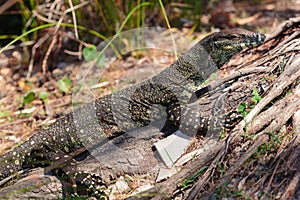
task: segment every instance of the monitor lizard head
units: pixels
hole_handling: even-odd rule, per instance
[[[201,46],[205,49],[213,60],[217,67],[220,68],[234,55],[242,51],[243,49],[252,47],[257,46],[263,43],[265,39],[265,35],[258,33],[239,28],[224,30],[209,35],[200,41]]]

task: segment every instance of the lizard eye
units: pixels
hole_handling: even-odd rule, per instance
[[[237,35],[230,35],[228,39],[231,40],[238,40],[240,37]]]
[[[236,35],[229,35],[220,37],[218,38],[222,41],[223,40],[237,40],[238,38],[238,36]]]

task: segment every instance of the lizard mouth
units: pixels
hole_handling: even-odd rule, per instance
[[[261,34],[258,34],[254,35],[255,36],[249,38],[249,40],[245,42],[240,44],[240,45],[243,49],[259,45],[263,43],[266,37],[265,35]]]
[[[214,42],[218,49],[219,48],[226,50],[232,51],[234,49],[238,50],[249,48],[256,46],[257,46],[263,43],[266,37],[265,35],[257,33],[258,34],[254,34],[251,36],[245,37],[243,38],[248,38],[242,41],[241,41],[239,37],[224,38],[224,36],[221,40]]]

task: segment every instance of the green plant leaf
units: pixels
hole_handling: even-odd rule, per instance
[[[69,93],[71,89],[71,86],[72,82],[69,78],[65,77],[61,79],[57,82],[59,90],[66,93]]]
[[[23,103],[26,104],[30,103],[34,100],[35,96],[35,93],[33,92],[29,92],[28,94],[23,97]]]
[[[84,59],[88,62],[95,60],[97,57],[97,50],[95,45],[90,45],[90,47],[84,47],[83,52],[82,51]]]
[[[243,113],[246,109],[247,108],[247,104],[244,102],[242,102],[238,107],[237,109],[239,113]]]
[[[96,46],[94,45],[89,46],[91,47],[85,47],[83,50],[83,55],[84,59],[88,62],[96,60],[96,65],[97,63],[98,67],[102,68],[104,67],[105,59],[105,55],[103,51],[103,53],[98,51],[97,50]]]
[[[210,79],[214,79],[218,76],[217,75],[216,73],[212,73],[210,76]]]
[[[250,99],[256,104],[261,101],[262,98],[259,94],[256,88],[254,88],[252,93],[253,93],[254,96]]]
[[[8,111],[0,111],[0,118],[9,116],[10,112]]]
[[[259,96],[259,94],[256,88],[254,88],[252,93],[253,93],[254,96]]]
[[[40,99],[44,101],[45,102],[49,101],[48,100],[48,98],[50,95],[51,94],[45,91],[41,91],[41,93],[40,91],[38,95],[39,99]]]

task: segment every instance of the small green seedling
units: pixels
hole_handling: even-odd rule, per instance
[[[101,52],[97,51],[97,49],[95,45],[90,45],[90,47],[85,47],[83,50],[83,55],[84,59],[88,62],[92,61],[96,61],[97,66],[100,68],[104,68],[105,60],[105,56],[104,52]]]
[[[240,103],[240,104],[237,109],[238,113],[240,113],[244,120],[245,120],[247,115],[249,114],[250,110],[250,109],[254,108],[254,106],[260,102],[262,98],[259,94],[257,89],[255,87],[252,92],[253,95],[251,99],[252,101],[253,102],[249,104],[245,102]],[[246,123],[244,128],[246,132],[247,133],[247,125]],[[248,136],[247,134],[246,135],[243,136]]]
[[[252,100],[254,104],[250,105],[252,109],[254,106],[255,105],[259,102],[260,102],[262,98],[259,94],[256,88],[254,88],[252,93],[253,95],[254,96],[250,99]]]
[[[257,89],[255,88],[254,87],[252,94],[253,94],[252,99],[251,97],[252,102],[249,106],[249,104],[245,102],[240,103],[240,104],[237,109],[240,114],[241,114],[243,118],[245,118],[249,112],[249,109],[252,109],[256,104],[260,102],[262,98],[259,94]]]
[[[242,102],[242,104],[241,102],[237,109],[237,111],[241,114],[243,118],[245,118],[249,112],[250,111],[247,111],[248,106],[246,102]]]
[[[32,92],[30,92],[26,95],[23,97],[23,105],[31,103],[34,99],[35,97],[35,93],[31,91]]]
[[[50,95],[51,94],[45,91],[41,91],[41,93],[40,91],[38,95],[39,99],[40,99],[45,103],[47,103],[48,102],[48,98]]]
[[[65,77],[61,79],[57,82],[59,90],[65,93],[69,93],[71,90],[72,82],[69,78]]]

